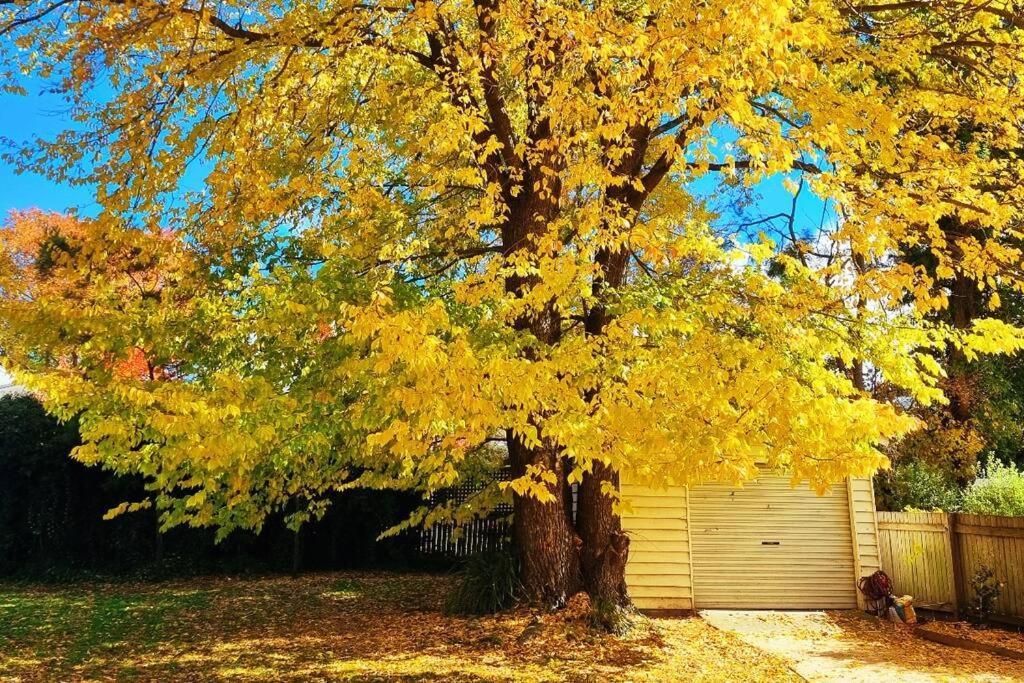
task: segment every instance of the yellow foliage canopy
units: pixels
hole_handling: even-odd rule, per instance
[[[81,235],[69,224],[60,231],[75,247],[51,267],[64,289],[25,276],[22,215],[8,222],[0,331],[6,364],[63,416],[82,412],[82,459],[149,475],[171,522],[257,525],[265,512],[293,495],[315,500],[329,489],[360,484],[439,489],[486,465],[491,440],[505,433],[527,448],[554,448],[571,463],[570,481],[602,462],[640,482],[743,481],[765,460],[816,486],[884,465],[879,445],[914,428],[916,421],[867,395],[851,370],[868,366],[918,402],[941,400],[935,353],[953,343],[969,354],[1017,351],[1022,333],[990,319],[960,331],[930,321],[948,298],[929,273],[966,272],[983,287],[1020,286],[1023,15],[1007,0],[959,0],[862,5],[839,0],[601,0],[418,0],[402,2],[253,2],[0,0],[1,56],[25,72],[59,80],[83,125],[23,153],[24,166],[97,184],[102,213]],[[785,172],[837,206],[842,220],[813,243],[723,235],[695,189],[698,182],[750,187]],[[550,496],[553,474],[540,466],[507,485],[519,495]],[[135,353],[165,372],[144,377],[110,371],[110,359]],[[953,241],[938,223],[948,216],[972,228]],[[906,250],[926,251],[932,271],[899,259]],[[132,291],[136,267],[151,281]]]

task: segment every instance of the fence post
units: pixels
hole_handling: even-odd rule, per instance
[[[960,549],[957,529],[959,522],[959,513],[948,513],[948,538],[954,587],[954,601],[953,608],[955,617],[961,620],[966,604],[966,593],[964,585],[964,571]]]

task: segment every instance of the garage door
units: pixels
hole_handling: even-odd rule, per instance
[[[690,523],[692,551],[694,601],[697,608],[786,608],[799,609],[852,608],[856,606],[855,572],[846,484],[837,484],[823,497],[804,486],[792,489],[788,477],[767,474],[741,488],[715,484],[694,487],[690,493]]]

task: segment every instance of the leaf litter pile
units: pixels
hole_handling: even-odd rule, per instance
[[[74,680],[245,681],[283,680],[590,681],[624,680],[637,681],[799,681],[783,659],[770,656],[697,618],[667,619],[638,618],[636,627],[624,638],[598,633],[589,626],[585,599],[556,614],[523,609],[484,618],[446,616],[441,609],[451,581],[446,577],[404,574],[336,573],[303,576],[245,579],[214,578],[160,583],[71,584],[59,587],[0,585],[0,681]]]
[[[802,618],[786,613],[761,613],[755,629],[716,628],[701,618],[655,619],[637,618],[635,628],[622,638],[597,632],[589,625],[586,599],[575,599],[568,608],[555,614],[525,609],[479,618],[444,615],[442,605],[452,583],[449,577],[422,574],[334,573],[290,578],[209,578],[153,583],[77,583],[57,587],[0,584],[0,681],[201,681],[205,680],[506,681],[751,681],[864,680],[895,675],[904,680],[998,681],[1024,680],[1024,670],[1018,662],[923,642],[906,629],[853,613],[835,612]],[[1024,646],[1021,635],[995,629],[972,631],[969,636],[1016,649]],[[931,627],[951,632],[970,626],[934,623]]]
[[[966,622],[931,621],[923,628],[943,634],[966,639],[1015,651],[1024,655],[1024,633],[1011,627],[1003,628],[996,626],[981,628]]]

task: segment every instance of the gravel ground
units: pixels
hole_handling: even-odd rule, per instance
[[[792,670],[808,681],[833,681],[875,683],[882,681],[899,681],[903,683],[930,683],[936,681],[997,682],[1024,681],[1024,663],[988,654],[967,651],[921,640],[909,628],[855,612],[714,611],[700,613],[709,624],[771,654],[787,660]]]

